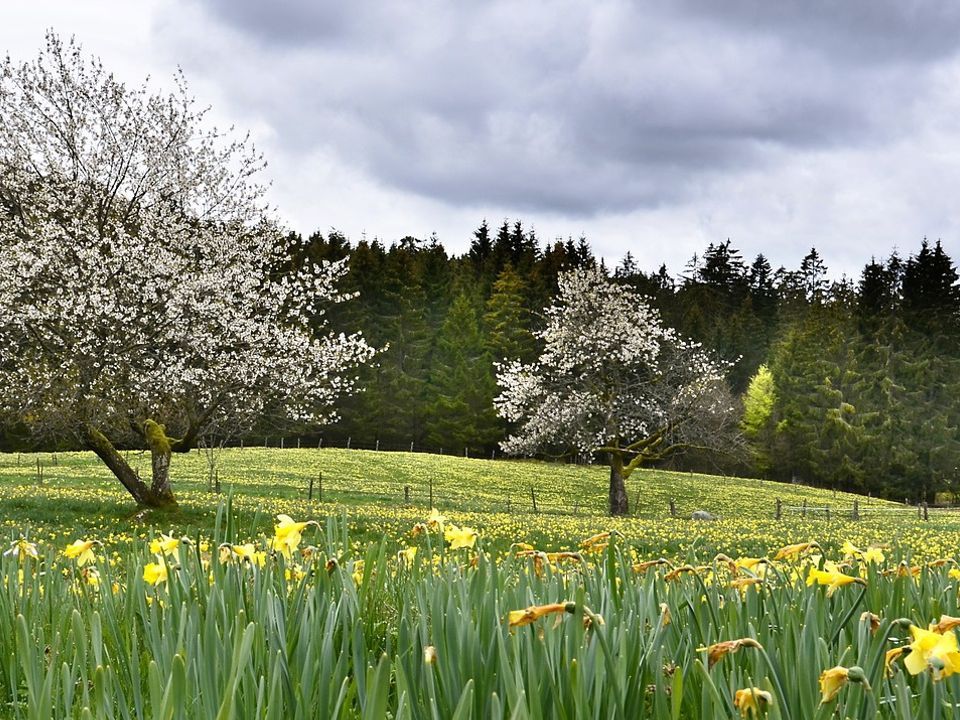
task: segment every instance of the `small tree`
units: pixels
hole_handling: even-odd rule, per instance
[[[625,481],[636,468],[665,458],[685,448],[730,449],[738,441],[735,406],[723,378],[724,366],[709,357],[698,345],[681,339],[674,331],[662,326],[659,316],[634,290],[611,282],[597,267],[587,267],[561,274],[556,302],[545,310],[546,327],[537,333],[545,348],[537,361],[527,365],[516,361],[499,366],[498,382],[503,390],[495,402],[499,413],[508,421],[519,423],[516,432],[501,445],[510,454],[589,452],[605,454],[610,467],[609,508],[612,516],[628,513]]]
[[[339,263],[313,264],[294,270],[285,262],[290,246],[264,203],[264,188],[254,181],[264,162],[248,143],[203,127],[205,110],[197,110],[181,76],[172,95],[151,93],[146,85],[131,88],[116,80],[96,59],[85,60],[77,43],[64,44],[49,32],[45,48],[35,62],[16,65],[8,59],[0,67],[0,407],[40,434],[69,437],[96,452],[138,503],[158,507],[175,503],[169,480],[170,453],[187,451],[212,425],[248,426],[265,413],[281,412],[296,421],[332,421],[336,399],[352,389],[351,369],[374,353],[359,335],[318,336],[310,327],[325,305],[346,299],[334,287],[344,268]],[[115,448],[119,445],[149,448],[152,460],[152,482],[146,483]]]

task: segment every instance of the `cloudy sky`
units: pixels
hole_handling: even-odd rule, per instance
[[[960,8],[956,0],[673,0],[383,1],[259,0],[34,0],[4,5],[0,49],[25,60],[37,53],[47,27],[77,38],[121,77],[136,83],[148,74],[163,85],[179,64],[200,101],[212,105],[216,121],[249,130],[269,160],[272,200],[289,225],[302,232],[335,227],[354,239],[437,235],[452,251],[464,251],[478,222],[520,218],[544,240],[586,234],[598,251],[614,263],[629,249],[645,269],[665,261],[674,273],[709,243],[729,239],[749,258],[761,251],[776,265],[795,266],[812,245],[817,247],[834,273],[856,275],[867,257],[914,253],[924,236],[941,240],[954,258],[960,260]]]

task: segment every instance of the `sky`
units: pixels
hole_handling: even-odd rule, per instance
[[[314,0],[35,0],[4,4],[0,51],[23,61],[37,56],[47,27],[76,39],[124,81],[166,87],[178,65],[216,123],[248,131],[269,162],[270,198],[285,223],[302,234],[336,228],[354,240],[437,236],[452,252],[464,252],[480,221],[522,220],[542,241],[584,235],[612,265],[630,250],[642,269],[653,270],[663,261],[675,275],[709,244],[729,240],[749,260],[762,251],[775,266],[794,267],[815,246],[834,275],[856,277],[869,257],[915,253],[926,236],[960,261],[960,6],[953,0],[672,0],[490,0],[479,2],[416,0],[321,2]]]

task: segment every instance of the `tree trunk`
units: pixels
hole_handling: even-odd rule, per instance
[[[145,437],[151,454],[152,476],[152,482],[150,492],[156,507],[177,506],[169,481],[169,470],[172,448],[171,439],[167,437],[164,426],[159,424],[152,420],[147,420],[145,424]]]
[[[608,453],[608,459],[610,466],[609,505],[609,512],[611,516],[626,515],[629,511],[629,503],[625,485],[625,481],[623,472],[624,468],[622,455],[618,453]]]
[[[98,456],[117,478],[139,505],[156,508],[176,506],[176,501],[170,489],[167,473],[163,473],[163,482],[158,484],[157,471],[157,464],[154,459],[154,481],[152,487],[146,484],[102,432],[91,426],[85,426],[84,431],[86,446]],[[170,454],[168,450],[165,464],[161,466],[168,470]]]

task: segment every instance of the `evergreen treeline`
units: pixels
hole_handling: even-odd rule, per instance
[[[668,323],[734,363],[728,380],[744,401],[744,428],[754,452],[748,460],[688,454],[671,462],[680,468],[746,473],[915,500],[955,486],[960,455],[960,286],[955,266],[940,244],[923,243],[914,255],[869,261],[858,280],[830,281],[824,260],[813,248],[795,269],[776,268],[762,255],[746,261],[729,241],[710,245],[675,278],[663,267],[651,274],[641,271],[629,253],[610,274],[648,295]],[[416,448],[490,456],[507,430],[491,409],[496,390],[494,362],[503,358],[533,359],[538,350],[531,331],[539,325],[538,311],[550,302],[560,270],[597,262],[585,238],[543,245],[520,222],[504,223],[495,232],[484,222],[474,233],[468,253],[450,257],[434,237],[426,241],[408,237],[392,245],[363,241],[353,247],[338,234],[312,236],[305,247],[312,259],[349,258],[348,289],[359,291],[359,299],[338,307],[331,321],[345,332],[359,327],[374,345],[389,345],[363,379],[366,391],[347,402],[342,423],[323,432],[329,442],[363,447]]]
[[[761,254],[749,262],[727,241],[709,245],[676,278],[664,267],[646,274],[629,252],[609,274],[646,294],[669,324],[732,362],[730,385],[744,400],[743,428],[753,450],[749,459],[687,454],[671,461],[676,467],[752,474],[914,500],[957,489],[960,463],[960,288],[956,266],[940,244],[924,242],[912,255],[870,260],[857,279],[830,280],[823,260],[813,248],[796,269],[776,268]],[[359,296],[327,311],[332,328],[348,333],[361,330],[373,346],[386,347],[372,366],[361,370],[362,392],[344,403],[341,422],[323,430],[324,443],[386,449],[420,449],[490,457],[508,429],[494,412],[495,362],[505,358],[534,359],[539,351],[532,331],[540,325],[539,311],[551,302],[560,271],[597,262],[586,238],[544,244],[521,222],[503,222],[496,230],[484,222],[474,232],[468,252],[450,256],[438,240],[407,237],[389,245],[376,240],[352,243],[338,233],[291,236],[291,263],[347,259],[349,269],[343,289]],[[9,447],[25,444],[10,429],[0,443]],[[289,431],[268,423],[260,435]]]

